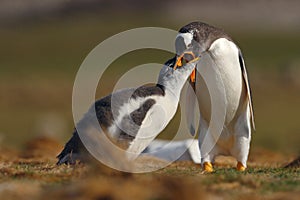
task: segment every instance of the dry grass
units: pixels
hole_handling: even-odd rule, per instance
[[[176,162],[163,169],[155,172],[144,174],[132,174],[115,171],[98,163],[82,164],[78,164],[74,166],[68,166],[64,165],[60,166],[55,165],[57,152],[61,149],[61,144],[53,139],[45,138],[38,138],[29,142],[24,150],[20,152],[4,149],[1,150],[0,165],[0,199],[64,199],[68,198],[77,199],[200,199],[205,198],[216,199],[220,198],[229,199],[259,199],[263,198],[268,199],[296,199],[300,193],[300,168],[295,168],[287,169],[282,167],[290,160],[292,160],[292,155],[288,158],[280,154],[260,149],[252,151],[249,161],[249,167],[247,171],[243,173],[238,172],[233,168],[235,163],[231,158],[221,157],[216,161],[216,171],[211,174],[203,174],[199,165],[196,165],[191,162]]]

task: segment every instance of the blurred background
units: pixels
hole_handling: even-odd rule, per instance
[[[72,88],[76,73],[85,57],[94,47],[107,38],[122,31],[134,28],[151,26],[170,28],[176,30],[192,21],[202,21],[224,29],[239,45],[243,52],[252,87],[257,131],[253,133],[252,148],[261,147],[280,152],[295,154],[300,154],[300,46],[300,2],[296,0],[283,1],[279,0],[265,1],[260,0],[246,1],[231,0],[223,1],[219,0],[211,1],[197,0],[191,1],[167,0],[163,1],[155,0],[147,1],[129,0],[125,1],[114,0],[0,0],[0,135],[1,145],[21,149],[25,143],[36,137],[45,136],[52,137],[64,143],[71,134],[74,126],[72,115]],[[171,53],[150,49],[135,51],[122,56],[111,65],[105,77],[100,80],[109,83],[99,89],[97,97],[108,94],[120,76],[134,66],[150,62],[163,63],[173,55]],[[160,137],[167,139],[171,138],[179,118],[180,112]]]

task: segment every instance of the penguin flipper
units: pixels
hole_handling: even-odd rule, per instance
[[[239,51],[239,61],[242,72],[244,82],[246,87],[247,93],[248,98],[249,102],[250,111],[251,119],[252,128],[255,130],[255,126],[254,113],[253,106],[252,95],[251,91],[250,84],[247,73],[243,57],[241,51]]]

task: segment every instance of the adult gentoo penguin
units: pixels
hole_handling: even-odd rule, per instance
[[[135,159],[150,143],[167,125],[174,115],[177,109],[181,91],[186,81],[196,66],[196,59],[178,69],[174,68],[175,59],[171,59],[162,68],[159,75],[157,84],[154,86],[144,86],[137,88],[133,88],[120,90],[97,101],[92,105],[90,109],[78,123],[76,127],[82,124],[93,126],[90,123],[93,111],[96,111],[97,121],[105,132],[112,140],[118,144],[122,144],[126,151],[128,159]],[[57,164],[74,164],[77,160],[81,160],[82,151],[85,149],[75,128],[73,135],[67,143],[61,153],[57,156],[58,160]]]
[[[200,110],[199,131],[199,144],[201,155],[201,161],[203,169],[208,172],[212,172],[214,159],[218,155],[231,155],[237,159],[237,170],[242,171],[246,169],[251,137],[251,123],[254,130],[255,129],[250,87],[245,65],[243,57],[240,49],[226,33],[222,30],[201,22],[193,22],[188,24],[180,29],[175,41],[176,51],[176,65],[180,66],[183,60],[190,60],[191,58],[200,56],[201,58],[196,67],[196,71],[200,69],[205,71],[206,69],[213,68],[218,71],[220,75],[218,80],[223,82],[223,84],[216,84],[216,87],[223,87],[226,96],[224,100],[226,112],[225,121],[220,137],[216,139],[207,131],[211,116],[211,101],[208,89],[203,77],[198,73],[192,72],[190,82],[197,96],[187,93],[187,108],[190,130],[193,135],[195,127],[193,122],[195,99],[197,97]],[[214,147],[208,152],[201,148],[205,137],[211,137],[210,144]],[[216,74],[211,74],[211,76],[216,76]]]

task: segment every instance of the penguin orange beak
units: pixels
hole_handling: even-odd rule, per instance
[[[173,69],[175,70],[178,68],[176,67],[181,67],[183,64],[183,60],[185,55],[187,54],[192,56],[193,58],[194,59],[188,62],[192,62],[195,61],[199,59],[199,57],[196,57],[192,51],[187,51],[185,52],[178,57],[177,56],[176,62]],[[191,74],[190,77],[191,82],[195,82],[195,69],[194,69]]]

